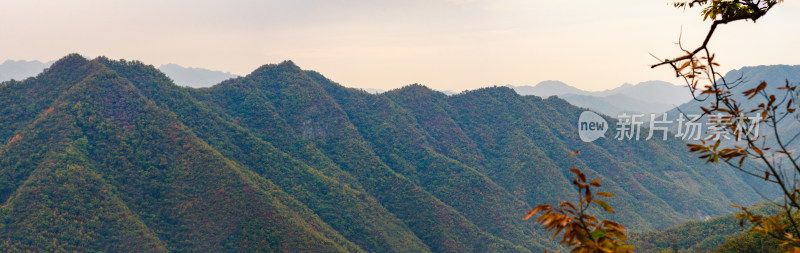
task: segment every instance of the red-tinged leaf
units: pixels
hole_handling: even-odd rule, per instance
[[[585,194],[585,199],[586,197],[587,201],[591,201],[592,197],[592,195],[590,189],[587,187]]]
[[[765,82],[760,83],[757,87],[756,90],[756,91],[760,91],[763,90],[767,87],[767,83]]]
[[[751,148],[753,151],[761,156],[763,156],[764,155],[762,151],[758,148],[754,146],[751,146]]]
[[[565,201],[566,205],[568,206],[573,210],[577,210],[577,209],[572,203]],[[570,210],[566,210],[564,211],[568,211]]]
[[[532,216],[536,214],[537,211],[535,209],[528,211],[528,214],[523,217],[523,220],[527,220],[531,218]]]
[[[603,179],[601,178],[597,179],[596,179],[590,182],[590,185],[597,187],[601,187],[601,184],[599,182]]]
[[[525,220],[526,220],[530,218],[538,212],[540,211],[544,211],[551,210],[552,208],[552,206],[546,205],[540,205],[529,211],[527,215],[522,219]]]
[[[750,89],[749,89],[743,92],[743,95],[748,96],[749,96],[756,92],[756,89],[754,88]]]

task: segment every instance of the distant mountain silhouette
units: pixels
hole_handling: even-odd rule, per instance
[[[608,96],[616,94],[622,94],[629,97],[652,103],[660,103],[667,104],[673,107],[680,105],[688,101],[692,98],[687,87],[681,85],[677,85],[667,82],[654,80],[652,81],[641,82],[635,85],[627,83],[616,88],[594,93],[600,96]]]
[[[205,68],[195,68],[185,67],[175,64],[167,64],[159,67],[158,69],[164,73],[174,81],[178,85],[198,88],[201,87],[209,87],[228,79],[239,77],[238,75],[227,72],[204,69]]]
[[[26,78],[31,77],[41,72],[46,68],[50,66],[54,61],[43,62],[36,60],[32,61],[18,60],[7,60],[0,65],[0,82],[7,81],[12,79],[21,80]]]
[[[733,93],[733,99],[744,103],[749,107],[754,107],[763,101],[755,99],[751,100],[746,99],[742,94],[743,91],[754,88],[762,82],[767,82],[768,84],[766,91],[769,93],[776,94],[780,93],[779,87],[784,86],[787,80],[791,83],[795,84],[800,82],[800,65],[788,66],[790,65],[771,65],[765,66],[744,67],[740,69],[730,71],[723,77],[727,80],[731,81],[736,80],[740,80],[739,84],[731,90]],[[677,114],[679,109],[685,113],[701,113],[700,106],[709,106],[710,100],[704,101],[690,100],[685,103],[680,105],[678,109],[670,111],[671,114]]]
[[[761,103],[767,102],[762,97],[756,97],[752,99],[747,99],[741,92],[757,87],[762,82],[766,82],[768,85],[765,91],[770,94],[775,94],[778,98],[782,97],[785,92],[777,88],[785,85],[787,80],[790,84],[797,85],[800,81],[800,65],[771,65],[767,66],[742,67],[741,69],[729,71],[723,78],[729,81],[738,80],[735,85],[731,90],[733,99],[742,103],[740,107],[746,111],[756,108]],[[704,101],[692,100],[678,107],[666,112],[668,120],[674,120],[682,113],[686,115],[690,115],[695,114],[699,115],[703,113],[700,107],[710,108],[710,104],[713,99],[708,99]],[[800,134],[800,120],[793,117],[788,117],[778,123],[778,131],[781,138],[790,139]],[[765,135],[767,143],[772,143],[775,141],[770,127],[766,127],[759,129],[759,135]],[[787,143],[790,149],[800,149],[800,142],[795,140],[790,143]],[[704,116],[699,122],[708,122],[708,116]],[[673,126],[671,130],[673,131],[677,130],[677,126]],[[704,99],[701,95],[700,99]]]
[[[519,86],[507,85],[521,95],[535,95],[540,97],[545,98],[552,96],[557,96],[566,94],[583,95],[588,95],[592,92],[585,91],[572,86],[566,84],[560,81],[549,80],[541,82],[534,86]]]
[[[175,64],[166,64],[157,68],[164,73],[174,81],[178,85],[198,88],[201,87],[209,87],[228,79],[239,77],[239,75],[221,71],[217,71],[201,68],[191,68],[185,67]],[[20,80],[37,75],[53,64],[53,61],[43,62],[36,60],[32,61],[18,60],[7,60],[0,65],[0,82],[13,79]]]
[[[587,108],[611,116],[615,116],[623,112],[630,113],[662,113],[688,101],[692,98],[687,88],[662,81],[647,81],[635,85],[627,83],[617,88],[601,91],[585,91],[558,81],[545,81],[533,86],[519,86],[507,85],[521,95],[534,95],[542,97],[558,96],[577,106]]]
[[[665,103],[651,102],[645,101],[626,95],[618,93],[606,96],[580,95],[570,94],[558,95],[562,98],[575,106],[592,109],[594,111],[614,117],[623,113],[631,114],[654,113],[664,112],[675,107]]]

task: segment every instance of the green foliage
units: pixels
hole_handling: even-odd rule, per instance
[[[674,244],[681,252],[705,252],[709,251],[722,252],[751,252],[759,250],[743,250],[747,249],[764,249],[774,252],[779,252],[778,242],[769,238],[749,233],[745,233],[746,229],[740,226],[735,215],[731,214],[702,221],[692,221],[662,230],[633,233],[629,236],[629,242],[636,247],[638,252],[659,252],[672,249]],[[749,208],[753,213],[761,215],[769,215],[779,213],[781,209],[770,203],[762,203]],[[733,250],[741,247],[742,250]]]
[[[148,248],[181,251],[209,250],[214,251],[269,251],[298,249],[306,247],[329,251],[361,251],[329,227],[309,210],[265,180],[248,173],[206,145],[172,115],[154,105],[126,80],[96,61],[88,62],[94,70],[88,76],[59,95],[51,112],[43,114],[28,127],[19,132],[22,138],[12,144],[2,158],[4,173],[12,172],[13,185],[21,185],[2,208],[9,208],[11,218],[0,233],[0,240],[12,250],[50,250],[141,251]],[[72,147],[85,148],[85,160],[64,159],[61,154],[71,154],[69,149],[58,148],[63,143],[74,143]],[[55,175],[46,168],[57,168],[62,163],[68,164],[67,170],[75,168],[86,173],[63,174],[60,178],[48,179]],[[87,184],[107,190],[114,197],[102,198],[101,190],[92,190]],[[41,154],[29,163],[14,162],[32,154]],[[143,232],[138,232],[130,226],[138,225]],[[88,183],[81,181],[93,177],[98,178]],[[155,242],[145,243],[148,238],[156,238]],[[44,201],[43,206],[29,206]],[[71,186],[75,180],[80,187]]]
[[[685,160],[681,143],[657,141],[634,143],[602,139],[595,143],[581,143],[574,125],[581,111],[562,100],[520,96],[505,88],[488,88],[449,97],[416,84],[376,96],[340,86],[315,72],[302,70],[290,62],[264,66],[245,77],[229,80],[208,89],[179,88],[155,68],[135,61],[114,61],[102,57],[90,61],[72,54],[35,78],[0,85],[0,235],[0,251],[153,251],[478,252],[529,252],[560,248],[532,223],[519,221],[519,214],[531,209],[531,203],[574,198],[574,187],[567,183],[569,160],[562,155],[570,150],[581,150],[583,156],[574,160],[577,166],[592,168],[585,175],[603,179],[605,189],[618,195],[608,200],[621,222],[636,230],[668,227],[687,220],[727,213],[726,207],[736,195],[738,204],[750,204],[759,198],[752,190],[733,187],[743,181],[726,169],[697,173],[702,163]],[[603,219],[608,216],[598,209],[588,213]]]
[[[691,8],[696,7],[702,8],[701,14],[704,20],[709,20],[717,22],[729,22],[737,20],[752,20],[754,22],[764,15],[774,6],[784,0],[692,0],[690,1],[673,3],[675,7],[683,8],[687,7]]]

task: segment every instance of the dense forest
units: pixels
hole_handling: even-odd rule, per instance
[[[613,130],[594,143],[581,142],[575,127],[582,110],[556,97],[520,96],[508,87],[483,88],[449,96],[416,84],[376,95],[340,85],[315,72],[301,69],[290,61],[262,66],[246,76],[228,80],[209,88],[196,89],[178,86],[156,68],[137,61],[113,60],[102,57],[90,60],[75,54],[62,58],[35,78],[0,83],[0,252],[25,251],[183,251],[444,252],[539,252],[560,247],[531,222],[520,219],[535,204],[577,199],[568,170],[573,162],[593,178],[604,178],[604,189],[617,195],[609,200],[617,212],[597,215],[614,219],[635,231],[663,229],[692,220],[702,220],[736,211],[728,204],[751,205],[763,199],[761,195],[777,196],[751,180],[745,180],[733,169],[691,158],[681,140],[616,141]],[[574,150],[582,153],[571,162],[567,156]]]
[[[779,247],[780,242],[768,236],[756,233],[747,233],[746,227],[741,227],[736,216],[732,214],[701,221],[691,221],[665,229],[656,231],[637,232],[630,235],[630,243],[637,246],[636,252],[668,252],[673,249],[682,252],[781,252],[785,250]],[[771,203],[765,202],[753,206],[750,210],[759,215],[767,215],[781,213],[780,207]]]

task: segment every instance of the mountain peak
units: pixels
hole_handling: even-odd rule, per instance
[[[539,83],[534,86],[536,87],[573,87],[563,82],[556,80],[547,80],[545,81],[539,82]]]
[[[276,64],[269,64],[263,65],[251,73],[251,75],[257,75],[265,73],[293,72],[302,72],[304,71],[291,60],[285,60],[280,63]]]
[[[280,65],[291,66],[298,67],[292,60],[286,60],[282,61],[282,62],[277,65]]]
[[[448,95],[443,92],[432,89],[422,84],[415,83],[413,84],[407,85],[400,88],[388,91],[387,94],[403,95],[417,97],[427,97],[438,96],[445,97]]]
[[[76,53],[73,53],[61,58],[53,63],[50,67],[50,69],[59,69],[64,68],[70,66],[79,65],[87,63],[89,60],[81,55]]]
[[[462,93],[453,96],[470,95],[486,95],[496,97],[509,97],[507,96],[517,97],[521,95],[516,92],[511,87],[505,86],[495,86],[491,87],[487,87],[481,88],[474,90],[466,91]]]
[[[548,97],[556,95],[573,94],[583,94],[587,93],[587,92],[574,87],[560,81],[553,80],[549,80],[538,83],[534,86],[520,86],[506,85],[521,95],[534,95],[542,97]]]

